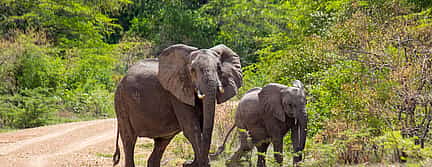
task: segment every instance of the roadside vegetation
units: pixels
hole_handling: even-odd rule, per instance
[[[206,48],[222,43],[230,47],[241,56],[244,78],[244,84],[238,97],[251,88],[274,82],[290,85],[292,81],[297,79],[305,83],[308,94],[309,134],[305,151],[305,166],[330,166],[352,164],[393,164],[406,163],[413,166],[432,166],[432,135],[430,131],[432,122],[432,2],[428,0],[253,0],[110,0],[103,1],[88,0],[2,0],[0,4],[0,129],[27,128],[64,122],[111,117],[115,116],[113,108],[113,93],[118,82],[132,63],[147,57],[156,57],[162,49],[172,44],[179,43]],[[214,147],[219,144],[231,125],[236,104],[234,99],[218,116],[214,136]],[[188,160],[192,155],[186,140],[180,136],[171,143],[180,146],[175,148],[175,155]],[[284,163],[291,164],[290,134],[285,139]],[[237,139],[232,138],[227,152],[235,151]],[[214,163],[224,164],[222,159]],[[273,159],[269,152],[269,162]]]

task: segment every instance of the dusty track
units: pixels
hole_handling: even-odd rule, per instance
[[[14,132],[0,133],[0,167],[77,167],[112,166],[112,155],[115,149],[116,123],[116,119],[99,120],[70,123],[20,130]],[[181,166],[185,160],[189,160],[193,158],[193,152],[189,143],[183,135],[178,134],[171,142],[163,156],[162,162],[162,166],[167,167],[174,167]],[[216,120],[214,135],[213,146],[219,145],[227,131],[233,124],[230,114],[233,110],[233,106],[238,102],[231,102],[221,105],[217,105]],[[153,140],[146,138],[139,138],[135,150],[135,162],[136,166],[146,166],[146,160],[151,152],[153,145]],[[121,157],[120,166],[122,166],[124,162],[123,148],[120,140]]]
[[[116,130],[116,123],[115,119],[107,119],[105,120],[100,120],[81,122],[63,124],[29,129],[21,130],[14,132],[0,133],[0,166],[10,167],[23,166],[21,167],[56,166],[112,166],[112,162],[109,156],[114,150],[114,146]]]

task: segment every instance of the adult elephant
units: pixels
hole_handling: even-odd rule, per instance
[[[303,158],[299,152],[303,150],[306,142],[307,114],[305,109],[306,101],[306,97],[302,82],[298,80],[293,83],[294,87],[289,87],[281,84],[271,83],[262,88],[254,88],[248,91],[242,98],[239,103],[235,116],[235,124],[230,130],[226,136],[223,144],[213,156],[216,156],[222,152],[228,136],[235,127],[247,130],[245,131],[239,131],[240,145],[239,149],[235,152],[227,162],[227,166],[239,166],[239,159],[251,150],[255,144],[259,153],[258,155],[257,167],[261,167],[265,166],[265,154],[268,146],[272,142],[275,153],[275,158],[277,163],[282,164],[283,138],[288,131],[291,130],[291,139],[294,150],[298,155],[294,156],[293,161],[295,165]],[[248,140],[248,136],[252,137],[252,143]]]
[[[148,160],[148,167],[158,167],[163,153],[172,138],[178,133],[182,131],[192,145],[195,157],[193,161],[186,162],[183,166],[200,167],[210,166],[208,157],[213,128],[215,107],[216,103],[223,103],[235,95],[242,84],[242,74],[239,56],[229,48],[224,45],[218,45],[209,49],[201,49],[181,44],[177,44],[164,49],[161,53],[158,60],[149,60],[141,62],[131,67],[126,75],[118,85],[115,95],[115,108],[118,122],[118,126],[116,150],[113,157],[114,165],[118,164],[121,155],[118,146],[119,133],[122,140],[125,154],[125,167],[134,167],[134,148],[137,137],[148,137],[154,139],[154,149]]]

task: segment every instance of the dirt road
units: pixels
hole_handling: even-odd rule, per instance
[[[63,124],[27,129],[5,133],[0,133],[0,166],[9,167],[29,167],[62,166],[112,166],[111,154],[114,150],[116,127],[116,123],[115,119],[108,119],[104,120],[98,120]],[[141,142],[152,142],[147,139],[141,139]]]
[[[115,149],[116,123],[116,119],[106,119],[104,120],[98,120],[61,124],[20,130],[12,132],[0,133],[0,167],[77,167],[112,166],[112,155]],[[181,133],[172,140],[164,154],[162,161],[162,166],[167,167],[172,167],[181,166],[185,160],[191,160],[193,157],[193,151],[191,146],[185,137]],[[233,123],[230,114],[234,109],[236,102],[229,102],[221,105],[217,105],[217,110],[215,118],[214,143],[212,145],[217,146]],[[153,140],[146,138],[139,138],[135,150],[135,162],[136,166],[146,166],[146,161],[153,148]],[[121,161],[119,166],[123,166],[124,156],[120,140],[119,144],[121,149]]]

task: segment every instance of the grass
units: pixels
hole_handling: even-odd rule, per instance
[[[84,113],[86,114],[81,113],[63,112],[57,112],[53,114],[52,115],[48,121],[47,120],[47,125],[51,125],[56,124],[73,122],[86,121],[109,118],[115,118],[112,116],[107,116],[109,117],[103,116],[95,116],[90,113]]]
[[[59,124],[66,123],[74,122],[87,121],[93,120],[111,118],[115,118],[112,116],[96,116],[89,114],[76,113],[68,112],[56,112],[52,114],[51,114],[49,118],[46,121],[45,125],[42,126]],[[1,127],[0,129],[0,133],[11,132],[16,131],[21,129],[19,129],[7,127]]]
[[[98,157],[107,158],[111,158],[114,156],[112,154],[104,153],[96,153],[97,158]]]
[[[16,131],[19,129],[7,128],[0,128],[0,133],[3,133]]]
[[[137,166],[147,166],[147,159],[149,155],[140,153],[136,154],[135,155],[135,162]]]
[[[153,147],[153,143],[140,143],[142,144],[137,144],[136,148],[137,147],[139,149],[152,149]]]

